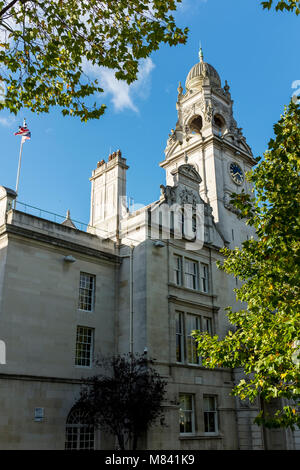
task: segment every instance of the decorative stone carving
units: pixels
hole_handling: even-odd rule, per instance
[[[201,113],[204,114],[205,112],[206,105],[203,95],[197,103],[196,101],[195,108],[198,109],[196,108],[200,109]]]
[[[211,206],[209,204],[205,203],[204,208],[205,217],[206,216],[213,217],[212,214],[213,210]]]
[[[186,134],[187,134],[191,133],[191,129],[190,129],[189,125],[185,125],[185,128],[184,129]]]
[[[183,93],[183,88],[181,84],[181,82],[179,82],[179,85],[177,90],[178,92],[178,102],[181,98]]]
[[[230,90],[230,86],[228,84],[227,80],[225,80],[225,84],[224,89],[225,95],[229,98],[231,97]]]
[[[232,133],[235,134],[237,133],[237,123],[233,116],[234,115],[231,115],[230,120],[229,128]]]
[[[194,207],[196,207],[197,203],[199,202],[198,199],[193,191],[185,188],[179,193],[179,197],[181,205],[187,204],[191,204]]]
[[[186,116],[192,114],[194,107],[195,106],[191,105],[187,107],[183,110],[183,116]]]
[[[206,105],[204,115],[205,120],[207,123],[211,123],[212,122],[213,114],[213,108],[211,104],[207,102],[206,101]]]
[[[167,147],[173,144],[177,141],[176,131],[173,129],[171,129],[171,134],[170,132],[169,137],[167,141]]]
[[[167,203],[171,205],[176,202],[176,192],[174,188],[170,186],[168,186],[160,185],[161,194],[164,198]]]
[[[178,169],[172,171],[172,175],[173,174],[177,172],[186,177],[195,181],[199,184],[200,184],[202,180],[199,174],[192,165],[188,164],[182,164],[184,165],[180,165]]]
[[[213,100],[214,112],[214,114],[220,114],[225,118],[226,116],[227,120],[229,117],[230,119],[231,111],[228,107],[221,103],[215,100]]]

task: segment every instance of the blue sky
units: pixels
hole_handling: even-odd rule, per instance
[[[127,193],[134,199],[135,203],[146,204],[158,198],[160,193],[159,186],[165,182],[165,174],[158,164],[164,157],[164,151],[168,134],[177,121],[176,104],[178,81],[184,84],[188,72],[198,60],[199,41],[201,40],[204,52],[204,60],[212,64],[220,74],[223,85],[226,78],[229,83],[234,104],[235,117],[253,151],[255,156],[262,155],[273,132],[273,124],[279,119],[285,105],[289,102],[293,92],[292,83],[300,79],[299,56],[299,18],[290,13],[276,13],[262,10],[259,0],[184,0],[175,16],[180,27],[188,26],[190,30],[187,44],[174,47],[163,46],[142,64],[140,79],[129,88],[120,82],[113,81],[109,72],[102,72],[101,78],[106,94],[99,96],[99,103],[104,102],[108,107],[104,116],[98,120],[84,124],[78,119],[62,117],[58,109],[52,109],[49,114],[34,115],[26,110],[15,118],[4,111],[0,112],[1,163],[0,184],[15,189],[20,139],[13,135],[25,116],[33,138],[24,145],[19,194],[19,200],[40,208],[63,215],[70,209],[72,218],[85,222],[89,221],[90,195],[90,185],[89,178],[98,161],[107,158],[109,153],[120,148],[130,167],[127,173]]]

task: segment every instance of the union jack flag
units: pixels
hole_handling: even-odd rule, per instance
[[[29,140],[30,140],[31,137],[31,133],[27,127],[25,120],[24,121],[23,126],[19,126],[19,130],[13,134],[16,135],[14,136],[18,135],[22,136],[22,141]]]

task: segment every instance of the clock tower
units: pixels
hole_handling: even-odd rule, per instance
[[[182,164],[187,163],[194,166],[201,177],[200,192],[202,199],[212,207],[214,219],[225,239],[232,246],[239,245],[251,232],[244,222],[238,219],[235,208],[230,204],[230,196],[233,192],[238,193],[243,190],[247,193],[251,193],[251,187],[245,178],[245,174],[256,162],[249,146],[233,115],[233,101],[231,97],[230,88],[227,82],[222,86],[220,76],[213,66],[204,61],[202,49],[199,50],[199,62],[189,71],[185,84],[185,91],[179,82],[177,106],[178,118],[175,128],[171,130],[165,151],[165,160],[159,165],[166,170],[167,185],[172,184],[172,172]]]

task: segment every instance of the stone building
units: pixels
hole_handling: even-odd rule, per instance
[[[294,449],[300,436],[284,431],[269,432],[253,425],[253,417],[258,413],[259,403],[245,403],[231,396],[230,392],[240,372],[225,369],[206,370],[196,354],[190,331],[200,329],[223,335],[229,329],[224,308],[230,304],[238,308],[233,291],[238,282],[216,268],[216,261],[221,260],[220,249],[225,245],[232,248],[254,234],[239,218],[230,203],[230,193],[251,190],[244,174],[255,164],[251,150],[233,116],[233,103],[227,81],[223,88],[216,69],[204,61],[200,50],[199,61],[187,75],[185,90],[179,85],[177,102],[178,120],[167,141],[164,161],[159,164],[166,172],[166,185],[161,185],[160,199],[137,211],[130,212],[126,204],[126,182],[127,162],[119,150],[98,163],[91,176],[91,204],[89,225],[86,231],[80,230],[72,221],[69,213],[63,222],[59,223],[13,208],[16,192],[2,186],[0,190],[0,338],[5,348],[6,361],[0,360],[0,449],[72,449],[80,448],[115,449],[115,442],[111,437],[86,425],[82,415],[72,408],[77,397],[82,379],[94,374],[93,358],[98,354],[109,355],[131,351],[149,354],[156,362],[158,371],[168,380],[168,395],[164,404],[167,427],[156,426],[149,430],[143,444],[144,449],[182,450],[229,449]]]

